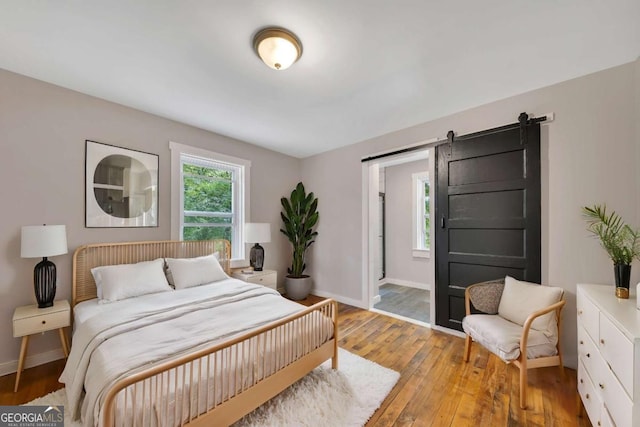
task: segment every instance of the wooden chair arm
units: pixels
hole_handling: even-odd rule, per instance
[[[532,324],[535,319],[552,311],[558,310],[558,318],[560,317],[560,313],[566,302],[563,297],[561,300],[543,309],[534,312],[529,315],[525,321],[521,338],[520,347],[521,354],[526,355],[526,351],[529,332]]]

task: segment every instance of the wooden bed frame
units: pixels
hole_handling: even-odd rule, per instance
[[[326,360],[332,358],[332,368],[338,369],[337,304],[334,300],[326,300],[301,311],[243,334],[225,342],[207,347],[151,366],[118,381],[106,392],[103,407],[102,425],[111,427],[122,421],[116,412],[118,393],[126,389],[134,397],[132,402],[124,398],[124,408],[117,408],[125,413],[140,409],[141,405],[136,405],[135,396],[142,396],[143,426],[147,410],[149,423],[155,412],[172,411],[176,424],[197,426],[228,425],[238,420],[294,383]],[[92,244],[79,247],[73,255],[73,282],[72,305],[97,297],[97,292],[91,269],[98,266],[133,263],[161,258],[187,258],[219,253],[221,266],[230,273],[230,243],[225,240],[206,241],[163,241]],[[193,381],[203,379],[203,366],[219,363],[223,366],[217,367],[225,374],[218,381],[236,384],[232,391],[229,386],[225,396],[223,387],[220,402],[216,397],[216,379],[206,374],[206,385]],[[266,347],[286,353],[286,365],[273,373],[265,373],[267,364],[282,363],[281,355],[266,352]],[[163,399],[163,392],[169,389],[169,378],[175,390],[180,390],[181,396],[176,393],[174,406],[171,410],[167,397]],[[316,337],[332,333],[331,339],[319,343]],[[299,355],[291,348],[294,341],[303,350]],[[214,400],[209,402],[209,391],[213,386]],[[200,396],[202,385],[207,391],[207,396]],[[255,374],[261,365],[264,369],[262,375]],[[184,408],[185,394],[189,400],[188,407]],[[189,384],[199,384],[194,391]],[[201,397],[206,401],[201,406]],[[178,406],[178,397],[182,399]]]

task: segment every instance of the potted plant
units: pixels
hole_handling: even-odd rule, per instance
[[[607,212],[606,205],[595,205],[592,207],[583,207],[583,213],[588,224],[587,229],[600,239],[601,244],[613,262],[614,266],[616,289],[616,295],[620,298],[628,298],[629,294],[629,286],[631,267],[632,261],[640,255],[640,231],[632,228],[623,221],[623,220],[615,211]]]
[[[284,226],[280,230],[289,240],[293,247],[292,267],[288,269],[288,274],[285,279],[285,291],[287,296],[294,300],[305,299],[311,290],[312,278],[303,274],[306,267],[305,260],[306,251],[314,241],[318,234],[314,229],[320,216],[317,210],[318,201],[313,192],[306,194],[304,186],[300,181],[292,192],[289,199],[282,197],[281,202],[283,209],[281,216]]]

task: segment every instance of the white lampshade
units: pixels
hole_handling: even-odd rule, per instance
[[[244,228],[245,238],[245,243],[261,243],[270,242],[271,238],[270,227],[270,223],[246,223]]]
[[[37,226],[23,226],[21,236],[21,258],[31,258],[48,257],[65,254],[68,252],[66,233],[66,225],[41,225]]]
[[[264,29],[257,33],[254,39],[254,48],[256,52],[266,65],[273,69],[279,70],[283,70],[289,67],[300,58],[302,51],[302,45],[296,36],[288,30],[273,27]]]

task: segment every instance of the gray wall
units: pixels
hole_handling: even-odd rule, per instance
[[[412,174],[429,171],[427,159],[408,163],[385,167],[385,192],[386,210],[385,214],[386,238],[385,252],[386,256],[386,278],[391,283],[428,289],[430,285],[429,280],[429,258],[421,258],[413,257],[412,253],[414,237],[413,232],[413,219],[415,215],[413,208],[413,196]]]
[[[19,349],[19,340],[12,337],[12,316],[14,307],[34,303],[32,280],[33,269],[38,260],[20,258],[20,230],[23,225],[46,224],[67,224],[69,251],[67,255],[52,258],[58,269],[58,298],[71,299],[71,262],[73,250],[80,245],[93,242],[152,240],[170,239],[170,163],[169,140],[251,160],[251,221],[272,223],[272,242],[265,244],[266,267],[278,270],[281,282],[289,262],[289,244],[279,232],[280,197],[289,193],[300,177],[300,160],[252,145],[15,74],[0,69],[0,142],[2,149],[0,173],[1,228],[0,233],[0,273],[0,373],[15,370]],[[85,138],[97,141],[158,154],[160,163],[159,178],[159,227],[143,229],[88,229],[84,227],[84,170]],[[29,351],[31,365],[61,355],[57,334],[48,333],[32,338]]]
[[[513,122],[521,111],[539,114],[555,112],[556,120],[542,128],[542,230],[543,282],[564,287],[567,291],[563,342],[569,366],[576,366],[575,284],[581,282],[612,283],[612,265],[600,245],[586,234],[579,207],[604,201],[633,224],[640,225],[640,167],[640,61],[509,98],[302,160],[301,161],[239,141],[0,70],[0,142],[2,149],[0,198],[2,202],[0,308],[0,372],[14,370],[20,342],[12,337],[11,317],[15,307],[33,302],[32,273],[36,260],[20,258],[20,226],[31,224],[67,224],[70,252],[79,245],[92,242],[166,239],[170,238],[170,163],[168,145],[170,140],[252,160],[251,220],[272,223],[272,243],[266,245],[267,267],[278,269],[282,279],[289,260],[289,245],[279,233],[279,197],[288,193],[301,176],[308,190],[315,192],[320,200],[319,237],[311,249],[308,262],[317,292],[339,296],[342,301],[364,304],[362,280],[362,171],[360,159],[367,155],[435,137],[443,137],[450,128],[462,134]],[[85,138],[160,154],[160,227],[151,229],[84,229],[84,142]],[[55,333],[33,338],[30,353],[35,363],[61,355]],[[70,299],[71,254],[53,258],[58,267],[58,297]],[[640,279],[640,266],[636,263],[632,272],[632,284]]]
[[[639,117],[636,85],[640,84],[638,61],[628,64],[526,93],[305,159],[302,163],[302,173],[305,184],[323,200],[333,201],[323,205],[318,239],[308,264],[315,279],[317,292],[342,296],[365,304],[362,277],[362,176],[360,159],[366,155],[437,137],[443,138],[450,129],[463,134],[514,122],[521,111],[537,114],[555,112],[555,121],[542,127],[542,282],[564,287],[568,302],[564,315],[563,343],[567,365],[577,366],[576,348],[575,295],[576,283],[613,283],[612,264],[596,240],[588,235],[580,212],[581,206],[605,202],[632,224],[640,225],[638,194],[640,190],[638,175],[640,136],[636,127]],[[636,262],[632,271],[632,284],[640,279],[640,265]]]

